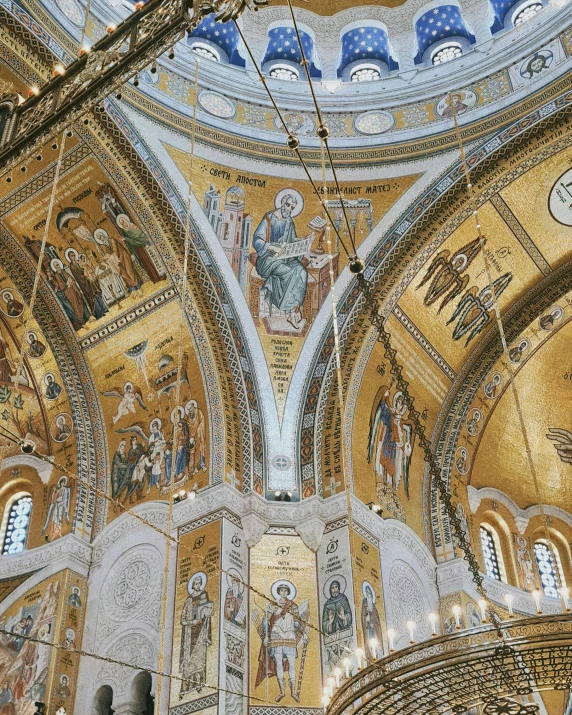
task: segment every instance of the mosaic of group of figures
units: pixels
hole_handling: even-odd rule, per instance
[[[42,277],[53,291],[64,314],[80,337],[98,335],[98,340],[88,339],[85,353],[98,391],[107,433],[109,453],[109,493],[115,499],[129,503],[163,494],[172,483],[178,490],[189,481],[196,489],[208,483],[209,426],[202,377],[188,329],[180,326],[180,309],[172,290],[169,299],[161,298],[151,314],[139,307],[168,287],[164,265],[155,246],[126,201],[92,157],[82,159],[75,147],[79,160],[60,175],[50,226],[45,225],[51,186],[42,189],[37,177],[31,181],[33,199],[29,188],[20,186],[4,202],[3,222],[29,252],[35,263],[40,259],[41,243],[46,231],[46,243],[41,263]],[[14,388],[14,359],[20,348],[8,345],[9,335],[0,343],[0,401],[6,404],[6,417],[0,415],[23,438],[32,436],[40,452],[54,444],[56,454],[64,450],[67,468],[72,468],[73,422],[62,381],[46,341],[37,327],[26,332],[26,364],[39,369],[33,385]],[[21,294],[5,280],[0,293],[0,319],[21,327],[25,318],[25,301]],[[41,393],[45,426],[33,419],[32,390]],[[66,476],[57,484],[67,501],[63,512],[68,519],[70,485]],[[116,328],[130,309],[141,317],[125,330]],[[101,327],[114,324],[113,330]]]
[[[36,263],[39,259],[42,241],[45,233],[46,243],[42,259],[42,273],[57,297],[64,313],[77,332],[91,329],[102,319],[109,319],[165,284],[165,271],[163,263],[145,230],[140,226],[125,200],[109,182],[108,178],[93,159],[89,158],[61,174],[55,197],[54,210],[46,232],[46,216],[51,194],[51,184],[41,191],[39,182],[30,201],[22,190],[10,203],[10,210],[4,210],[2,218],[4,224],[24,245]]]
[[[73,709],[75,686],[79,657],[76,653],[57,650],[51,644],[57,644],[67,648],[81,648],[85,594],[85,580],[70,571],[65,571],[43,581],[19,598],[5,610],[0,621],[0,708],[5,715],[31,715],[35,710],[35,702],[39,700],[55,710],[62,706],[69,712]]]
[[[110,455],[111,496],[121,502],[131,504],[144,499],[158,499],[172,488],[179,490],[183,487],[197,489],[207,485],[210,443],[208,416],[202,377],[190,336],[185,327],[182,332],[183,340],[181,345],[180,310],[179,303],[173,299],[152,315],[141,318],[134,328],[121,332],[93,347],[88,353],[91,368],[96,376],[103,409]]]

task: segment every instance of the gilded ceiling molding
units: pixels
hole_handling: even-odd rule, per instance
[[[33,455],[21,453],[3,459],[0,463],[0,470],[5,470],[20,466],[29,466],[37,472],[40,479],[43,484],[48,484],[54,468],[52,464]]]
[[[396,162],[418,158],[425,158],[442,153],[456,146],[456,138],[453,130],[448,125],[444,130],[427,137],[413,136],[409,139],[400,138],[391,142],[391,133],[376,138],[374,145],[369,137],[333,137],[332,154],[337,167],[349,166],[354,167],[375,165],[381,162]],[[282,135],[277,131],[275,140],[269,140],[264,137],[254,138],[240,135],[240,125],[231,125],[228,130],[213,127],[199,118],[196,127],[197,140],[206,146],[232,151],[237,155],[279,163],[298,164],[298,159],[286,146]],[[569,92],[569,82],[567,77],[561,77],[533,95],[508,107],[504,107],[495,114],[461,125],[464,141],[480,140],[503,127],[509,127],[517,120],[540,108],[558,95]],[[126,86],[122,92],[123,99],[155,120],[190,135],[192,121],[184,113],[183,107],[170,106],[162,101],[158,94],[151,96],[138,89]],[[302,137],[301,155],[308,164],[320,166],[321,157],[319,149],[305,145]],[[340,147],[338,142],[355,143],[356,139],[369,144],[365,149],[361,145]],[[243,101],[244,108],[251,107],[257,109],[257,105]]]
[[[24,551],[0,562],[0,577],[2,581],[28,574],[29,575],[40,572],[37,582],[41,582],[46,576],[44,569],[51,567],[53,574],[66,567],[62,564],[61,559],[66,558],[73,559],[76,563],[76,569],[86,573],[91,560],[92,547],[86,541],[73,534],[68,534],[59,539],[42,546]],[[5,599],[2,603],[3,611],[10,606]],[[23,585],[23,592],[30,588],[29,581]],[[16,591],[10,596],[16,600],[18,596]],[[81,565],[81,569],[77,569],[77,562]]]
[[[14,38],[19,46],[19,51],[25,51],[30,59],[35,58],[31,65],[47,79],[52,75],[50,69],[57,60],[68,62],[72,61],[72,56],[59,46],[43,28],[36,24],[32,25],[30,16],[17,4],[11,0],[7,0],[0,9],[0,25],[4,34],[7,33]],[[33,26],[34,32],[29,28]]]
[[[401,296],[428,258],[457,226],[461,225],[471,213],[462,184],[462,167],[458,163],[432,184],[427,192],[416,200],[385,234],[383,242],[367,257],[365,274],[376,286],[383,313],[386,317],[393,311]],[[492,139],[474,149],[469,155],[473,183],[485,181],[487,176],[498,170],[498,160],[516,155],[525,141],[545,135],[552,139],[543,151],[524,160],[504,175],[512,180],[538,161],[568,145],[570,140],[566,135],[572,99],[572,91],[554,99],[542,110],[538,110],[501,131]],[[302,493],[314,493],[322,466],[317,462],[327,404],[338,399],[330,387],[334,375],[333,336],[331,326],[324,334],[315,354],[314,363],[307,373],[304,402],[298,420],[298,438],[302,447],[298,466],[302,482]],[[338,299],[338,311],[341,345],[354,341],[360,344],[359,331],[364,329],[363,299],[353,280]],[[343,350],[342,367],[345,384],[357,390],[352,374],[357,366]],[[479,204],[485,203],[500,187],[498,181],[481,192],[478,197]],[[350,440],[353,415],[346,415],[346,440]],[[563,137],[553,140],[554,131],[559,131]],[[432,229],[434,225],[442,227],[436,234]],[[365,361],[369,355],[360,357]]]

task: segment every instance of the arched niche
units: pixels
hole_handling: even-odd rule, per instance
[[[93,698],[93,702],[92,715],[114,715],[114,711],[111,706],[113,702],[113,689],[108,685],[102,685],[97,690]]]
[[[155,710],[154,703],[154,697],[151,693],[152,687],[152,677],[150,673],[146,671],[142,671],[136,675],[132,683],[131,688],[132,699],[136,703],[138,711],[143,715],[154,715]]]

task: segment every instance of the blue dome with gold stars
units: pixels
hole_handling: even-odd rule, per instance
[[[341,61],[338,73],[341,76],[345,68],[350,64],[358,60],[379,60],[385,62],[388,66],[390,70],[398,69],[398,63],[391,57],[387,33],[381,28],[364,25],[346,32],[342,37]]]
[[[303,60],[295,30],[291,27],[278,27],[268,31],[269,42],[263,62],[264,63],[275,60],[286,60],[298,64]],[[311,77],[316,78],[321,78],[321,73],[314,63],[314,42],[310,35],[302,30],[299,30],[300,38],[305,57],[309,62],[309,68]]]
[[[468,30],[458,7],[453,5],[442,5],[431,10],[425,13],[416,21],[415,26],[418,44],[418,54],[416,58],[416,62],[420,62],[426,49],[436,42],[451,37],[464,37],[471,43],[475,43],[475,38]]]
[[[245,67],[245,59],[238,53],[239,34],[237,29],[233,22],[222,23],[215,20],[215,14],[213,13],[203,19],[197,27],[189,34],[189,38],[199,38],[208,40],[222,49],[227,54],[230,63],[241,67]]]

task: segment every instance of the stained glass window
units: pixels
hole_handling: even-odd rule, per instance
[[[16,499],[6,505],[7,514],[2,551],[2,555],[10,555],[22,552],[25,548],[32,507],[32,499],[30,495],[19,495]]]
[[[560,586],[565,586],[565,581],[560,563],[559,555],[554,545],[552,548],[554,551],[554,558],[547,544],[541,541],[537,541],[534,545],[534,551],[542,588],[543,592],[546,597],[555,598],[559,598],[558,589],[559,586],[557,577],[556,568],[558,568],[558,573],[560,582]],[[555,556],[556,564],[553,561]]]
[[[491,578],[498,580],[502,580],[501,575],[501,569],[494,537],[491,529],[482,525],[480,528],[481,548],[485,567],[486,575]]]

